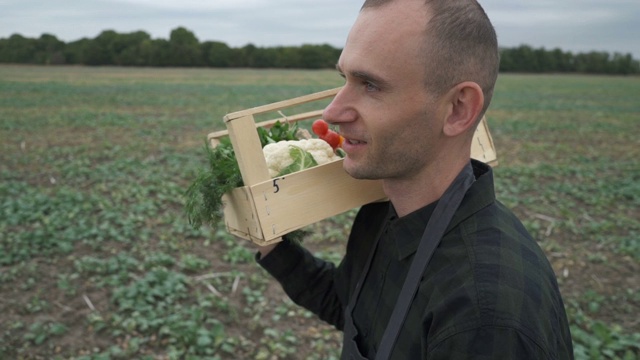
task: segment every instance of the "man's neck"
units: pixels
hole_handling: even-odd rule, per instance
[[[461,159],[455,162],[450,161],[433,164],[412,178],[406,179],[383,179],[383,186],[384,191],[396,210],[398,217],[404,216],[425,206],[438,200],[444,193],[469,160]]]

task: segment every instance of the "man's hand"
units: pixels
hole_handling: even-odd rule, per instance
[[[260,253],[260,258],[262,259],[268,255],[278,244],[279,243],[276,243],[272,244],[264,246],[260,246],[259,245],[258,250]]]

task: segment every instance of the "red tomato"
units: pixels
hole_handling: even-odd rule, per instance
[[[323,136],[327,134],[329,130],[329,126],[327,122],[322,119],[317,119],[319,120],[314,121],[312,125],[312,130],[315,134],[319,136]]]
[[[335,131],[329,130],[324,137],[321,137],[321,139],[325,140],[334,150],[340,146],[341,140],[341,136],[337,133]]]

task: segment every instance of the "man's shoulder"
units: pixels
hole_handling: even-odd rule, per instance
[[[532,301],[536,304],[540,305],[546,301],[551,301],[560,297],[554,271],[543,250],[537,242],[529,233],[517,217],[508,209],[497,201],[482,210],[473,216],[460,223],[457,233],[458,245],[465,248],[464,255],[469,264],[470,278],[481,296],[493,299],[496,307],[512,304],[509,302],[501,303],[500,299],[506,295],[512,300],[516,297],[523,297],[522,301]],[[549,298],[540,298],[545,296]]]
[[[542,249],[526,230],[514,214],[499,202],[495,202],[465,220],[442,242],[442,255],[447,261],[456,263],[461,272],[451,279],[447,288],[454,290],[445,296],[444,302],[451,302],[450,296],[459,297],[462,293],[458,290],[464,288],[469,308],[460,312],[469,315],[464,319],[451,314],[448,325],[437,337],[441,339],[452,332],[473,329],[510,328],[534,342],[542,348],[554,353],[556,348],[571,342],[564,307],[553,269]]]
[[[473,216],[460,223],[456,232],[461,246],[466,247],[466,253],[476,276],[484,269],[490,269],[508,271],[512,276],[529,277],[541,274],[555,278],[552,268],[544,252],[538,243],[530,234],[522,223],[512,212],[496,200],[492,205],[485,207]],[[497,273],[490,272],[491,277],[497,277],[499,281],[510,279]],[[481,275],[479,281],[484,279]]]

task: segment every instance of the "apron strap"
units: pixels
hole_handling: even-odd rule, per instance
[[[442,196],[428,222],[414,257],[388,324],[382,337],[375,359],[378,360],[389,359],[418,288],[422,277],[428,264],[440,242],[447,228],[467,191],[475,180],[470,162],[464,168]]]

